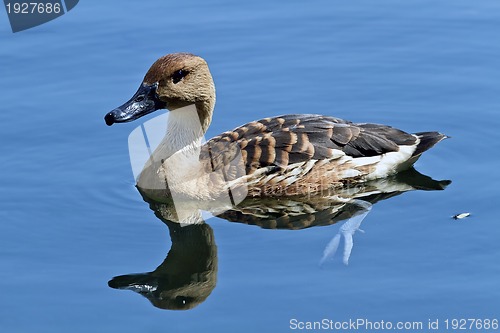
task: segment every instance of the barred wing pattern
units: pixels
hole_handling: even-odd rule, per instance
[[[328,169],[325,161],[331,162],[343,156],[347,156],[351,159],[366,157],[379,156],[389,152],[398,152],[401,146],[416,146],[419,142],[418,137],[388,126],[375,124],[357,124],[337,118],[319,115],[305,115],[286,115],[254,121],[230,131],[221,134],[208,141],[202,148],[199,161],[204,161],[207,169],[213,171],[225,168],[231,179],[243,176],[254,176],[249,184],[259,186],[277,186],[281,188],[289,186],[293,183],[302,181],[311,183],[311,179],[307,179],[306,174],[312,170],[317,170],[321,165],[323,174]],[[241,152],[245,171],[239,170],[239,174],[235,176],[238,171],[228,167],[239,152]],[[298,192],[292,190],[293,194],[299,194],[305,190],[302,186]],[[337,179],[330,179],[332,183],[339,181],[341,177]],[[312,191],[320,189],[313,186]],[[292,164],[294,168],[294,173],[290,168]],[[310,185],[307,191],[311,191]]]

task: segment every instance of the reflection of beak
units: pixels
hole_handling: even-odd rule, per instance
[[[155,277],[148,273],[144,273],[142,274],[134,274],[118,276],[114,278],[108,282],[109,287],[116,289],[127,289],[135,291],[139,293],[144,294],[150,293],[156,291],[158,287],[158,281]]]
[[[166,103],[161,101],[156,94],[157,83],[150,85],[143,83],[131,99],[121,106],[108,113],[104,118],[107,125],[110,126],[115,123],[127,122],[132,121],[157,110],[166,108]]]

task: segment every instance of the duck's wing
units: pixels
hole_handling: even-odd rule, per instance
[[[420,141],[419,137],[385,125],[371,124],[357,124],[337,118],[319,115],[286,115],[254,121],[239,127],[231,131],[225,132],[209,140],[201,149],[200,161],[211,161],[206,165],[213,170],[217,170],[233,161],[240,152],[248,175],[258,169],[265,167],[274,167],[285,168],[289,165],[294,163],[326,159],[345,154],[354,158],[375,156],[399,151],[400,146],[417,146]]]

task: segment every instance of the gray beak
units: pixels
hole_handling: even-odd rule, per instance
[[[129,122],[160,109],[164,109],[167,104],[159,99],[156,93],[157,83],[150,85],[143,83],[131,99],[124,104],[108,113],[104,118],[107,125],[110,126],[115,123]]]

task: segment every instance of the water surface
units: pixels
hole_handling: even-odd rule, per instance
[[[387,0],[374,2],[313,1],[275,4],[257,0],[249,3],[187,1],[180,3],[154,1],[143,3],[134,1],[82,2],[65,16],[28,31],[12,34],[5,14],[0,21],[0,90],[2,155],[0,249],[0,279],[4,282],[0,304],[0,328],[6,332],[67,332],[149,331],[188,332],[211,328],[221,332],[289,332],[289,320],[358,319],[426,322],[430,318],[496,318],[500,316],[498,198],[500,78],[500,4],[495,1],[419,1],[405,2]],[[109,127],[104,125],[103,114],[127,100],[136,89],[150,64],[163,54],[185,50],[207,58],[217,87],[216,113],[207,138],[254,119],[287,113],[321,113],[361,122],[385,123],[409,131],[438,130],[452,137],[424,154],[415,168],[436,179],[450,179],[454,182],[444,191],[412,191],[377,203],[362,223],[363,233],[354,234],[354,247],[347,267],[338,253],[328,265],[318,266],[326,245],[339,232],[340,224],[296,230],[269,230],[216,218],[208,221],[216,242],[218,265],[216,286],[203,303],[188,311],[159,310],[134,292],[111,289],[107,284],[114,276],[153,271],[165,258],[171,246],[168,227],[158,219],[136,191],[128,158],[127,137],[138,123]],[[468,219],[452,220],[452,214],[472,212]]]

